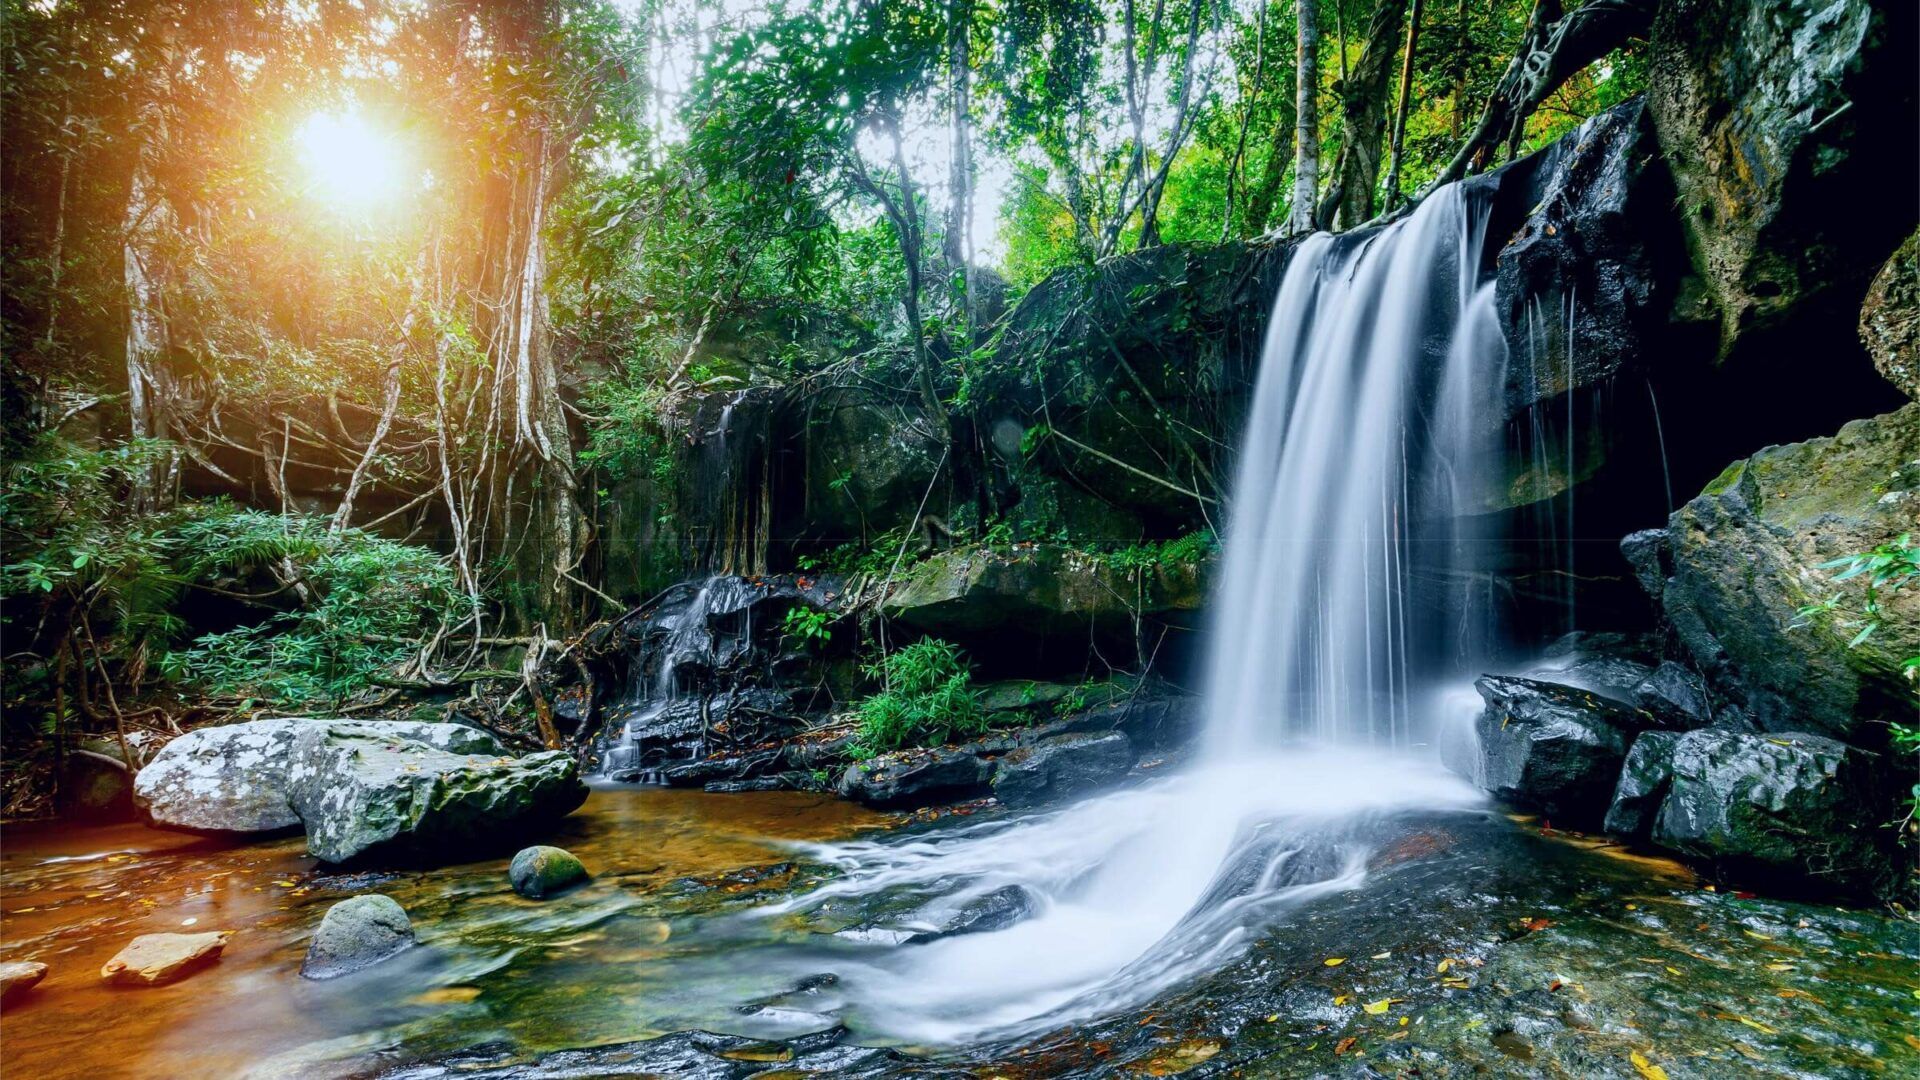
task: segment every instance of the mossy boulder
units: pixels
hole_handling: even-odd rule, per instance
[[[1920,703],[1914,684],[1902,677],[1902,660],[1920,653],[1920,589],[1883,592],[1880,626],[1868,639],[1853,645],[1863,593],[1862,581],[1836,582],[1829,562],[1894,542],[1920,525],[1920,403],[1884,416],[1853,422],[1831,437],[1766,449],[1732,466],[1672,516],[1667,530],[1669,571],[1659,596],[1681,644],[1710,681],[1760,729],[1820,733],[1871,747],[1884,741],[1884,721],[1912,719]],[[1801,611],[1837,596],[1841,599],[1834,612],[1807,617]]]
[[[509,867],[509,878],[515,892],[524,897],[537,900],[556,895],[587,880],[590,875],[583,863],[568,851],[558,847],[539,845],[523,849],[514,856]]]
[[[580,805],[588,795],[573,757],[555,750],[522,757],[454,754],[393,736],[332,731],[316,728],[302,732],[295,744],[289,778],[290,801],[306,827],[308,852],[324,862],[339,863],[358,858],[449,861],[485,853],[550,826]]]
[[[1134,615],[1198,611],[1205,602],[1210,559],[1128,567],[1099,555],[1056,545],[1020,545],[1005,549],[975,546],[946,551],[903,572],[881,606],[885,614],[935,634],[977,632],[1004,626],[1065,619],[1080,623],[1131,619]]]

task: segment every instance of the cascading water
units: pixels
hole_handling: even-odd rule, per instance
[[[1480,488],[1476,450],[1497,428],[1484,404],[1502,383],[1505,351],[1479,265],[1486,208],[1458,184],[1439,191],[1407,218],[1365,236],[1312,236],[1292,256],[1271,319],[1241,461],[1217,600],[1203,747],[1185,774],[1046,814],[903,838],[808,849],[845,872],[826,886],[766,910],[827,922],[880,901],[892,915],[892,934],[842,934],[834,984],[808,990],[808,1009],[833,1012],[862,1035],[929,1045],[1012,1038],[1138,1005],[1225,962],[1295,906],[1358,885],[1394,814],[1473,807],[1479,795],[1415,749],[1435,736],[1438,689],[1465,667],[1480,639],[1472,587],[1456,556],[1475,537],[1461,527]],[[985,907],[1000,912],[997,929],[939,936]]]

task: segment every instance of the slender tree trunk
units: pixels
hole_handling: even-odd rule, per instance
[[[1269,3],[1265,0],[1261,0],[1256,32],[1254,72],[1250,84],[1243,90],[1241,116],[1234,151],[1227,170],[1226,187],[1223,203],[1222,243],[1231,238],[1237,190],[1244,161],[1251,120],[1259,100],[1265,67],[1264,37]]]
[[[972,161],[970,123],[970,33],[972,17],[972,0],[950,0],[949,50],[950,150],[949,208],[944,248],[949,270],[954,309],[961,315],[964,337],[963,349],[971,350],[974,324],[971,283]]]
[[[1379,0],[1370,19],[1364,52],[1342,88],[1342,137],[1333,184],[1322,207],[1321,219],[1336,228],[1349,228],[1372,218],[1386,126],[1386,109],[1392,58],[1399,38],[1407,0]]]
[[[1450,137],[1456,144],[1462,135],[1465,123],[1466,109],[1466,82],[1465,63],[1461,62],[1453,87],[1453,97],[1450,124]],[[1468,12],[1466,0],[1458,0],[1456,19],[1458,30],[1464,40],[1468,40]]]
[[[1188,133],[1194,67],[1197,51],[1204,0],[1192,0],[1186,44],[1174,117],[1161,163],[1142,191],[1140,201],[1142,228],[1139,247],[1158,246],[1161,241],[1156,208],[1164,191],[1165,180]]]
[[[124,225],[123,268],[127,315],[124,350],[128,389],[129,434],[136,440],[165,440],[171,436],[170,414],[173,384],[166,357],[168,328],[164,313],[157,253],[153,250],[152,237],[166,215],[166,206],[151,180],[146,157],[151,150],[143,143],[131,184]],[[133,504],[140,509],[150,509],[170,504],[177,477],[177,463],[172,453],[163,451],[156,461],[134,478]]]
[[[1424,0],[1412,0],[1412,7],[1401,71],[1399,90],[1390,150],[1390,156],[1385,188],[1385,210],[1391,212],[1401,200],[1400,175],[1404,152],[1404,143],[1412,86],[1413,66],[1423,10]]]
[[[1318,82],[1318,31],[1316,7],[1317,0],[1296,0],[1297,26],[1294,189],[1288,227],[1291,233],[1309,232],[1315,228],[1314,211],[1318,191],[1319,131],[1317,102]]]

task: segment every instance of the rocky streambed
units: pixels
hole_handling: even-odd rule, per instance
[[[891,928],[918,926],[900,898],[881,892],[826,910],[766,916],[765,905],[835,876],[806,843],[861,837],[908,843],[1005,813],[988,803],[910,816],[878,814],[827,796],[783,791],[729,795],[624,786],[598,789],[551,839],[580,856],[595,876],[584,886],[540,902],[514,894],[504,858],[426,871],[329,873],[307,856],[298,837],[232,844],[126,826],[10,830],[0,874],[6,896],[0,961],[34,959],[51,965],[47,979],[0,1014],[10,1068],[35,1076],[426,1076],[1075,1075],[1377,1075],[1724,1076],[1902,1076],[1920,1068],[1920,926],[1870,910],[1776,901],[1711,888],[1678,865],[1490,811],[1408,815],[1377,822],[1365,880],[1304,902],[1223,967],[1142,1007],[1010,1043],[956,1048],[888,1045],[836,986],[847,960]],[[370,891],[393,896],[410,915],[420,944],[367,970],[319,983],[298,977],[309,939],[333,902]],[[100,982],[99,965],[137,933],[234,930],[218,964],[170,986],[119,989]],[[969,916],[917,934],[984,932],[1005,921]]]

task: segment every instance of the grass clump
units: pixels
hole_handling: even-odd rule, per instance
[[[882,682],[883,690],[863,700],[858,707],[857,757],[908,747],[942,745],[958,737],[976,735],[987,729],[987,714],[972,683],[972,671],[958,646],[938,639],[924,639],[889,654],[862,669],[869,678]]]

